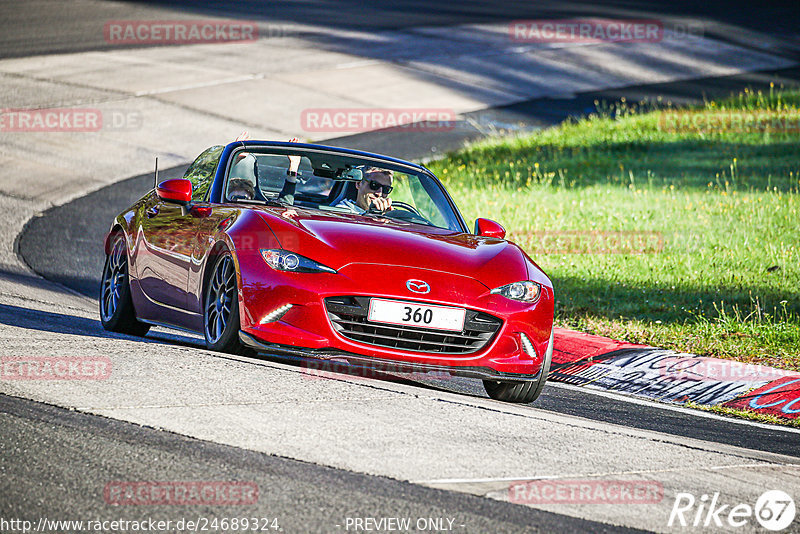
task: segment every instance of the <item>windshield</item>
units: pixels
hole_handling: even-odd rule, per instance
[[[402,225],[412,224],[448,229],[459,232],[464,231],[459,218],[438,181],[427,174],[406,166],[375,160],[321,151],[297,150],[281,147],[256,147],[248,146],[232,154],[224,191],[224,200],[228,202],[274,202],[354,216],[381,217]]]

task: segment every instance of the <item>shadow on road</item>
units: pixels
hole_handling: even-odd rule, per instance
[[[4,304],[0,304],[0,324],[17,327],[54,333],[80,335],[98,337],[112,337],[113,335],[103,330],[99,320],[90,319],[74,315],[50,312]]]
[[[53,312],[0,303],[0,325],[22,328],[44,332],[85,336],[101,338],[116,338],[149,343],[177,345],[194,348],[205,348],[200,339],[165,331],[152,331],[145,337],[137,337],[109,332],[103,329],[99,319],[88,318],[73,314]]]
[[[77,335],[111,339],[116,338],[137,341],[144,343],[165,344],[183,346],[193,348],[206,349],[200,338],[195,338],[161,330],[152,331],[145,337],[136,337],[105,331],[99,320],[66,313],[59,313],[5,304],[0,304],[0,325],[3,325],[51,333]],[[417,381],[415,376],[399,373],[388,373],[361,368],[333,361],[326,361],[259,355],[253,354],[254,359],[267,359],[302,368],[310,377],[325,380],[345,377],[394,382],[430,389],[447,389]]]

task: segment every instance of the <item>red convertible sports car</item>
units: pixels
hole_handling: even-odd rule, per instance
[[[240,353],[252,350],[269,355],[344,361],[355,366],[406,372],[437,372],[482,379],[490,398],[512,402],[531,402],[538,397],[546,381],[552,355],[554,296],[550,279],[517,245],[504,240],[505,230],[493,220],[477,219],[472,233],[440,181],[425,167],[390,157],[327,146],[286,142],[240,141],[207,149],[192,163],[182,179],[165,180],[113,220],[105,245],[107,256],[102,277],[100,313],[104,329],[143,336],[153,324],[204,333],[209,349]]]

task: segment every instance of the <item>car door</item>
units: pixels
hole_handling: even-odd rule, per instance
[[[155,197],[145,207],[145,215],[141,224],[141,240],[139,244],[139,275],[140,285],[147,298],[157,304],[182,310],[186,309],[186,288],[189,261],[191,256],[194,230],[193,216],[178,205],[163,201]]]
[[[202,218],[198,220],[197,232],[193,248],[193,254],[189,267],[187,293],[187,308],[189,312],[198,314],[202,319],[203,309],[203,277],[207,270],[213,269],[216,257],[208,255],[217,240],[216,236],[230,227],[242,211],[241,208],[217,204],[204,203],[199,205],[205,208]]]
[[[198,233],[202,219],[196,209],[189,210],[177,204],[161,200],[154,193],[143,208],[137,255],[137,268],[140,286],[147,299],[161,307],[163,316],[150,318],[190,328],[196,325],[196,314],[187,309],[188,279],[193,253],[197,245]],[[202,206],[216,169],[223,147],[212,147],[201,154],[187,170],[183,177],[192,181],[192,202],[198,206]]]

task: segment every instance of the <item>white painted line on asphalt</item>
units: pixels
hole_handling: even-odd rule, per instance
[[[598,478],[612,476],[623,476],[679,472],[688,470],[695,471],[699,468],[691,468],[628,471],[582,474],[571,473],[564,475],[543,475],[492,478],[458,478],[409,481],[416,484],[461,484],[528,481],[541,480],[573,479],[577,477],[586,478]],[[800,460],[797,464],[787,463],[757,463],[724,465],[704,467],[699,470],[705,470],[745,469],[752,468],[779,468],[800,466]]]
[[[563,383],[548,381],[547,387],[555,387],[588,393],[595,395],[629,403],[646,406],[658,409],[673,411],[689,415],[722,421],[730,423],[756,427],[771,430],[800,434],[800,428],[791,427],[775,424],[768,424],[730,417],[722,416],[711,412],[647,400],[615,393]]]
[[[76,406],[73,409],[83,412],[88,412],[104,410],[129,410],[152,409],[187,408],[205,408],[224,407],[247,406],[270,406],[282,403],[296,403],[295,399],[275,402],[268,401],[236,402],[202,403],[192,403],[154,404],[150,405],[146,404],[126,405],[98,405]],[[320,403],[329,404],[333,401],[327,400],[306,400],[303,402]]]
[[[386,61],[375,59],[368,59],[366,60],[357,60],[355,61],[336,64],[334,67],[336,69],[346,69],[362,67],[366,66],[379,65],[386,63]]]
[[[249,75],[244,75],[228,78],[199,83],[189,84],[179,86],[165,87],[157,89],[145,91],[138,91],[133,94],[137,97],[147,96],[201,88],[211,87],[228,84],[261,79],[265,78],[265,74],[251,74]]]
[[[491,478],[463,478],[445,479],[423,480],[410,481],[411,483],[420,484],[453,484],[476,483],[505,482],[510,482],[528,480],[550,480],[560,478],[556,475],[548,476],[541,476],[537,475],[535,476],[507,477]]]

